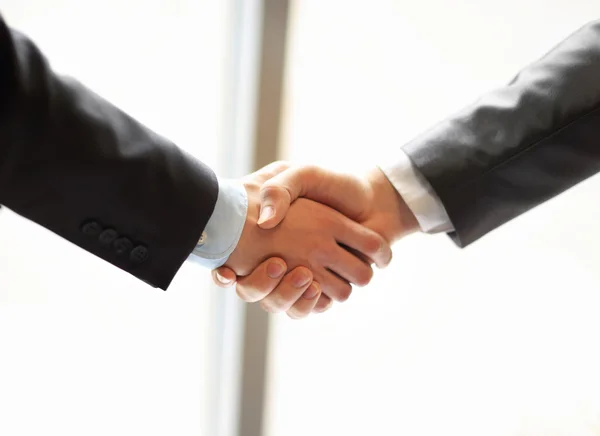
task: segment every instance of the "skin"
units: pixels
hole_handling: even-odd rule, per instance
[[[238,280],[238,294],[245,302],[261,302],[264,308],[271,311],[292,311],[292,317],[296,311],[304,312],[307,308],[320,310],[322,306],[316,307],[322,294],[335,301],[345,301],[351,294],[351,283],[361,286],[368,284],[372,277],[371,259],[380,264],[387,264],[391,258],[391,250],[386,240],[376,232],[355,222],[337,211],[318,202],[303,198],[288,204],[284,216],[274,225],[271,220],[268,228],[258,225],[262,197],[261,189],[266,181],[284,173],[288,165],[277,163],[264,168],[242,180],[248,195],[248,209],[247,218],[238,244],[225,266],[237,277],[247,276],[257,269],[270,279],[274,276],[281,278],[279,291],[266,299],[256,275],[257,283]],[[277,274],[281,268],[281,274],[288,268],[295,269],[284,278]],[[262,265],[265,259],[279,257],[277,261]],[[309,298],[299,301],[304,294]]]
[[[264,230],[277,229],[297,203],[297,198],[307,198],[331,207],[349,218],[381,235],[389,245],[407,235],[420,230],[415,217],[379,167],[372,169],[363,177],[333,172],[312,166],[305,166],[296,168],[286,168],[264,181],[260,188],[260,204],[261,214],[256,224]],[[292,318],[302,318],[313,312],[324,312],[332,306],[332,300],[340,299],[328,294],[329,288],[323,289],[318,297],[313,293],[300,293],[300,288],[293,286],[294,279],[302,276],[305,284],[314,278],[318,283],[322,276],[316,276],[315,271],[284,262],[282,258],[274,257],[266,260],[244,277],[238,277],[233,270],[225,266],[213,271],[213,280],[220,286],[236,286],[239,297],[248,302],[258,302],[268,311],[284,311]],[[347,249],[366,263],[374,262],[380,267],[385,267],[390,260],[372,253],[358,252],[351,246]],[[275,275],[267,274],[272,265],[280,267]]]

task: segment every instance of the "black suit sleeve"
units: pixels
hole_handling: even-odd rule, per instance
[[[155,287],[166,289],[181,265],[193,249],[212,213],[218,193],[216,177],[211,170],[77,82],[54,74],[43,55],[27,37],[9,28],[0,15],[0,203],[79,246]]]
[[[404,149],[417,167],[421,171],[443,203],[455,229],[451,236],[461,246],[467,245],[499,226],[560,193],[596,173],[600,170],[600,20],[587,25],[572,35],[541,59],[526,68],[506,86],[484,97],[470,107],[406,145]]]

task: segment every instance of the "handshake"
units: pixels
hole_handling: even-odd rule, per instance
[[[387,266],[392,256],[390,245],[398,239],[419,229],[417,220],[380,168],[371,169],[363,178],[334,172],[312,166],[293,167],[283,162],[275,162],[242,179],[248,198],[247,216],[238,244],[224,266],[213,271],[213,279],[217,285],[224,287],[236,285],[237,295],[246,302],[259,302],[264,310],[271,312],[285,312],[292,318],[302,318],[313,312],[323,312],[330,308],[333,301],[342,302],[348,299],[352,290],[351,284],[366,286],[373,276],[372,263],[381,268]]]

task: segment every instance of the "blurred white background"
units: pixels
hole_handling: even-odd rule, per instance
[[[600,355],[597,338],[600,334],[600,242],[599,178],[595,177],[511,223],[464,250],[457,249],[445,235],[411,237],[396,245],[394,262],[366,288],[357,290],[349,301],[325,314],[297,323],[276,315],[270,340],[269,387],[265,416],[268,436],[331,435],[600,435]],[[214,435],[216,328],[213,299],[205,271],[186,265],[168,292],[156,291],[3,208],[0,217],[0,435],[14,436],[46,434],[79,435]],[[292,7],[282,139],[288,159],[353,171],[391,160],[400,145],[490,89],[507,83],[520,68],[536,59],[584,23],[600,16],[600,4],[588,0],[464,1],[423,0],[293,0]],[[141,1],[3,0],[0,8],[10,24],[33,36],[58,70],[69,73],[212,166],[219,167],[227,89],[229,2],[204,0]]]
[[[600,286],[599,177],[595,177],[461,251],[444,235],[411,237],[395,246],[393,264],[364,289],[357,289],[349,301],[324,314],[298,323],[276,315],[271,341],[269,401],[265,410],[269,436],[340,435],[600,435]],[[293,2],[283,137],[288,159],[355,171],[393,159],[395,149],[488,90],[508,82],[522,67],[535,60],[583,24],[600,16],[600,3],[587,0],[462,0],[449,2],[444,0],[305,0]]]
[[[156,290],[5,209],[0,212],[0,430],[1,436],[42,435],[213,435],[210,429],[216,406],[211,365],[215,352],[215,322],[208,273],[195,265],[185,265],[168,292]],[[27,33],[39,44],[57,70],[72,75],[156,131],[163,134],[213,167],[217,166],[222,121],[229,13],[229,2],[205,0],[142,1],[2,0],[0,8],[10,25]]]

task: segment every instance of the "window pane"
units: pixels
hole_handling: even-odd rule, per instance
[[[450,435],[597,434],[600,424],[600,355],[596,346],[600,323],[600,277],[597,224],[600,220],[600,179],[596,177],[514,221],[465,250],[458,250],[445,235],[410,237],[395,246],[393,264],[364,289],[356,289],[350,301],[300,323],[277,315],[271,343],[270,394],[267,411],[268,435]],[[294,2],[288,69],[284,138],[288,159],[355,171],[394,159],[394,152],[405,142],[490,89],[508,82],[520,68],[536,59],[584,23],[600,16],[600,4],[584,0],[562,1],[483,1],[303,0]]]
[[[214,411],[209,372],[214,343],[210,305],[212,300],[207,272],[194,265],[185,265],[168,292],[154,289],[5,209],[0,214],[0,422],[1,435],[203,435]],[[9,24],[32,36],[57,70],[72,75],[156,131],[168,137],[211,166],[216,166],[220,135],[228,25],[227,2],[204,0],[169,0],[155,1],[127,0],[79,1],[3,0],[2,11]]]

